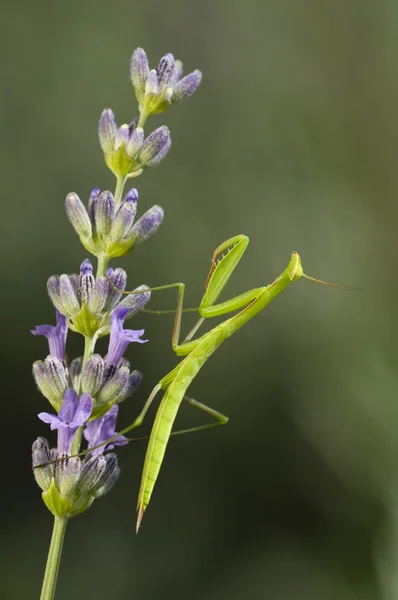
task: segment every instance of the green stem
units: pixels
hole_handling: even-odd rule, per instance
[[[91,337],[87,336],[85,336],[85,343],[83,360],[82,367],[82,373],[88,360],[92,355],[94,353],[95,345],[97,340],[97,336],[96,334]]]
[[[140,113],[140,117],[138,122],[137,127],[141,127],[143,128],[145,124],[148,117],[148,115],[147,114],[143,112],[144,113]]]
[[[117,179],[116,187],[114,195],[115,205],[115,211],[118,207],[122,196],[125,183],[126,179],[125,177],[118,176]]]
[[[102,256],[98,256],[98,264],[97,268],[96,279],[97,279],[103,275],[104,275],[107,269],[109,261],[109,258],[105,255],[100,255]]]
[[[54,599],[61,556],[67,521],[66,518],[55,517],[53,530],[43,582],[40,600],[52,600]]]

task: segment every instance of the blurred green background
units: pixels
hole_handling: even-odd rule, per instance
[[[136,104],[129,78],[129,60],[134,47],[144,46],[153,65],[168,51],[185,62],[186,71],[201,68],[205,79],[193,98],[148,122],[146,131],[165,123],[172,129],[173,148],[163,163],[137,180],[141,212],[158,202],[166,209],[165,222],[155,238],[118,263],[129,272],[129,287],[184,281],[187,285],[187,305],[197,305],[214,247],[233,234],[246,233],[252,241],[223,298],[269,282],[285,268],[292,249],[300,252],[306,272],[315,277],[366,288],[362,293],[329,288],[301,280],[215,353],[191,388],[191,395],[229,415],[228,427],[173,439],[139,536],[135,536],[135,506],[146,442],[141,441],[119,450],[122,475],[113,492],[68,526],[57,598],[211,600],[253,598],[279,600],[394,600],[398,594],[398,323],[397,306],[398,284],[398,8],[393,0],[230,0],[115,2],[4,0],[1,10],[2,85],[0,119],[2,285],[1,306],[2,432],[2,509],[0,513],[0,596],[6,600],[38,598],[52,523],[30,471],[30,443],[48,431],[35,415],[49,408],[32,383],[31,364],[47,354],[46,340],[29,335],[33,325],[54,322],[53,309],[45,293],[49,274],[75,272],[86,255],[64,214],[64,197],[75,190],[85,202],[93,186],[113,189],[113,178],[105,166],[97,139],[97,122],[103,107],[112,106],[121,124],[136,116]],[[153,385],[176,363],[171,348],[172,317],[137,316],[133,326],[144,327],[151,344],[128,349],[127,356],[145,375],[140,392],[122,407],[119,425],[130,423]],[[198,425],[206,417],[185,406],[178,417],[178,426]],[[151,308],[173,308],[176,294],[167,291],[153,296]],[[81,354],[81,338],[70,334],[68,356]],[[153,409],[142,431],[147,432],[155,413]]]

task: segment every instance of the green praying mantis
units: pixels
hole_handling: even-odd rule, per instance
[[[133,423],[103,443],[108,443],[118,436],[127,433],[141,424],[149,408],[158,392],[163,391],[163,396],[153,424],[146,453],[139,492],[137,508],[138,513],[136,530],[138,531],[145,511],[150,501],[162,464],[168,442],[171,435],[206,429],[227,423],[228,417],[187,396],[186,392],[197,374],[208,359],[222,343],[261,311],[279,294],[293,282],[303,277],[319,283],[336,287],[345,287],[315,279],[304,274],[300,256],[294,251],[286,268],[270,285],[253,289],[224,302],[215,304],[246,249],[249,242],[248,236],[238,235],[227,240],[217,247],[213,255],[211,266],[204,288],[204,293],[198,310],[200,318],[182,343],[179,343],[185,286],[181,282],[148,289],[157,290],[178,287],[178,298],[172,340],[172,347],[176,354],[185,358],[154,387],[141,412]],[[215,418],[216,422],[194,428],[172,433],[172,429],[179,407],[184,400]],[[192,339],[205,319],[225,315],[233,312],[236,313],[197,339]],[[122,292],[128,294],[133,292]]]

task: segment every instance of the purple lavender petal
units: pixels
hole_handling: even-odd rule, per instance
[[[144,332],[144,330],[124,330],[123,327],[124,321],[131,308],[127,307],[117,307],[114,311],[111,318],[111,327],[108,351],[106,362],[110,364],[117,365],[122,357],[129,343],[134,342],[144,343],[149,340],[144,340],[140,339]]]
[[[30,332],[34,335],[43,335],[47,337],[49,345],[49,353],[55,356],[61,361],[64,359],[66,342],[68,327],[65,316],[60,313],[58,309],[56,309],[56,326],[48,325],[43,325],[37,326]]]
[[[67,425],[61,421],[58,417],[58,416],[48,413],[44,412],[42,412],[38,414],[38,418],[42,421],[47,424],[50,424],[50,429],[53,430],[58,429],[62,427],[67,427]]]
[[[85,423],[89,418],[91,414],[92,408],[92,396],[86,392],[81,395],[79,400],[77,409],[72,423],[70,424],[75,427],[79,427]]]
[[[111,437],[115,434],[117,416],[119,408],[115,404],[105,415],[87,423],[84,432],[84,436],[88,443],[88,448],[96,446]],[[118,436],[111,444],[102,446],[92,451],[91,455],[103,454],[104,450],[111,450],[114,446],[128,444],[128,440],[123,436]]]
[[[68,426],[72,424],[78,407],[79,401],[78,395],[73,388],[68,388],[65,392],[62,406],[59,412],[59,419]]]

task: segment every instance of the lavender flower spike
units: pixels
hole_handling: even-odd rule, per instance
[[[69,454],[71,449],[73,437],[78,428],[84,424],[90,416],[92,409],[92,399],[89,393],[83,393],[79,399],[78,395],[72,388],[68,388],[64,395],[64,400],[61,408],[57,416],[46,412],[39,413],[38,417],[44,422],[50,424],[51,430],[58,429],[58,452]]]
[[[63,315],[56,309],[56,326],[48,325],[43,325],[37,326],[30,332],[34,335],[43,335],[47,337],[49,345],[49,353],[62,361],[64,359],[66,342],[68,327],[65,316]]]
[[[130,307],[122,307],[118,306],[113,312],[111,319],[111,326],[110,337],[106,362],[109,364],[117,365],[122,357],[129,343],[134,342],[144,343],[148,341],[140,339],[144,332],[144,330],[124,330],[123,327],[124,321],[127,315],[130,311]]]
[[[114,435],[116,427],[116,423],[119,407],[115,404],[106,414],[87,423],[84,432],[84,436],[88,443],[88,447],[95,447]],[[101,454],[106,450],[110,450],[114,448],[114,446],[124,445],[128,443],[127,439],[123,436],[119,436],[108,445],[104,445],[97,448],[90,453],[93,456]]]

